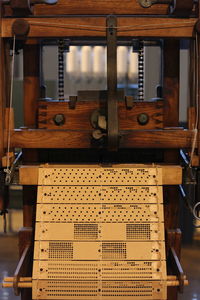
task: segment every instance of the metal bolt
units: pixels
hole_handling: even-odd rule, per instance
[[[149,118],[148,114],[144,113],[142,113],[138,115],[137,120],[140,125],[145,125],[149,122]]]
[[[139,0],[140,5],[145,8],[147,8],[151,7],[152,3],[152,1],[150,0]]]
[[[62,114],[56,114],[53,119],[53,120],[55,124],[55,125],[60,126],[64,124],[65,122],[65,116]]]

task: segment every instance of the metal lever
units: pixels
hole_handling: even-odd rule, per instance
[[[139,0],[139,3],[142,7],[147,8],[148,8],[155,4],[172,4],[173,1],[171,0]]]

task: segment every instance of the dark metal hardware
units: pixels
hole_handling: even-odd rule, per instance
[[[190,15],[192,11],[194,4],[196,4],[196,1],[192,0],[139,0],[139,4],[144,8],[149,8],[153,5],[158,4],[168,4],[169,6],[169,14],[170,14],[182,17],[186,17]]]
[[[56,114],[53,119],[54,123],[58,126],[60,126],[64,124],[65,122],[65,116],[62,114]]]
[[[149,115],[145,113],[142,113],[138,115],[137,120],[140,125],[146,125],[149,121]]]
[[[6,5],[10,5],[11,8],[14,16],[19,16],[21,17],[33,14],[33,10],[32,9],[35,4],[43,4],[52,5],[56,4],[58,0],[3,0],[3,4]]]
[[[12,27],[12,31],[13,35],[15,35],[19,40],[19,38],[21,39],[25,38],[28,34],[30,30],[30,26],[28,22],[26,20],[22,19],[17,19],[13,22]]]
[[[139,0],[140,5],[145,8],[148,8],[155,4],[170,4],[174,1],[170,0]]]

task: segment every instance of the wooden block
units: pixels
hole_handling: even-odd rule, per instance
[[[9,167],[10,167],[14,161],[15,159],[15,157],[14,152],[10,152],[5,155],[7,156],[3,156],[2,159],[2,167],[7,167],[7,162]]]
[[[15,128],[14,125],[14,112],[13,108],[5,108],[5,120],[4,118],[5,125],[4,123],[5,129],[6,129],[9,130],[7,129],[13,130]]]
[[[195,126],[196,118],[196,111],[195,107],[189,107],[188,110],[188,127],[190,130],[194,130]]]
[[[25,185],[37,185],[38,183],[38,170],[39,166],[23,166],[19,168],[19,180],[20,184]]]
[[[92,130],[93,128],[91,122],[91,116],[94,111],[100,109],[100,103],[97,101],[78,101],[74,110],[70,109],[66,101],[61,102],[55,101],[40,101],[38,107],[38,128],[41,129],[80,130]],[[142,129],[163,129],[163,101],[133,102],[133,106],[132,109],[127,110],[125,103],[121,101],[118,105],[119,117],[119,130],[129,130],[133,129],[137,130]],[[54,120],[55,114],[63,114],[65,119],[64,124],[59,126],[55,124]],[[140,125],[137,119],[141,113],[148,115],[149,119],[148,123],[144,125]]]

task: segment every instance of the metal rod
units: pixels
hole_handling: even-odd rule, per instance
[[[32,288],[32,283],[31,281],[29,282],[19,282],[18,284],[18,288]],[[177,280],[167,280],[167,286],[179,286],[180,284],[181,283]],[[3,288],[11,288],[13,287],[13,283],[11,282],[7,283],[9,282],[3,282],[2,285]],[[184,280],[184,286],[185,286],[189,285],[189,281],[188,280]]]
[[[117,24],[117,18],[114,16],[109,16],[106,23],[107,27],[107,123],[108,145],[108,149],[111,151],[116,151],[118,148],[118,114],[117,91],[117,28],[116,30]]]
[[[20,277],[19,282],[28,282],[32,281],[32,277]],[[5,277],[4,280],[4,282],[13,282],[14,278],[15,277]]]

